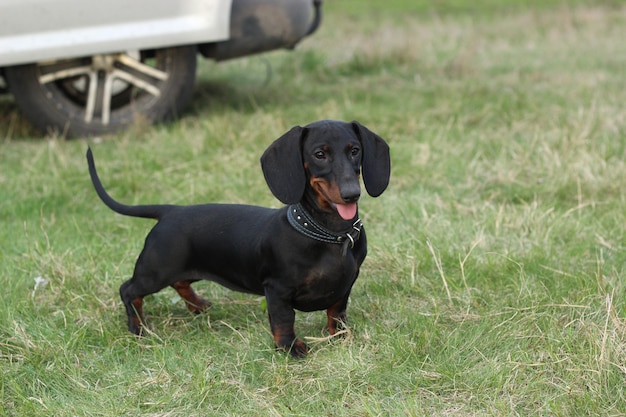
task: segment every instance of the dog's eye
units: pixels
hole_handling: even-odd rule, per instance
[[[352,147],[350,151],[351,156],[354,157],[358,156],[360,152],[360,148],[356,147]]]
[[[314,153],[315,158],[319,160],[327,159],[326,158],[326,153],[324,151],[320,150]]]

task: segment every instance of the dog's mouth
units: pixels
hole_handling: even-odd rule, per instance
[[[357,211],[357,202],[343,204],[334,203],[330,203],[337,211],[341,218],[345,220],[349,220],[353,219],[356,215]]]
[[[310,184],[316,190],[320,207],[326,207],[337,212],[342,219],[348,221],[354,219],[357,213],[357,201],[349,202],[344,202],[340,195],[339,189],[336,187],[330,186],[324,181],[318,178],[312,178]]]

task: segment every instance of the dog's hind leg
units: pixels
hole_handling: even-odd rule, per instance
[[[128,319],[128,328],[131,333],[140,336],[142,333],[142,329],[145,323],[142,306],[143,306],[143,296],[134,295],[132,289],[132,280],[128,280],[121,285],[120,290],[120,296],[125,307]]]
[[[194,314],[198,314],[212,306],[210,302],[197,295],[191,286],[192,281],[182,280],[184,281],[178,281],[171,285],[185,301],[189,310]]]

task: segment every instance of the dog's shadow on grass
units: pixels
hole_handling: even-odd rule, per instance
[[[260,319],[265,322],[266,309],[263,297],[255,295],[233,292],[231,290],[219,288],[216,284],[209,281],[202,281],[197,283],[196,288],[200,296],[208,301],[210,305],[206,310],[198,314],[189,311],[185,302],[180,296],[167,289],[146,297],[146,301],[150,304],[146,307],[147,314],[151,312],[156,320],[166,320],[170,317],[191,322],[194,318],[207,319],[214,321],[225,321],[241,327],[251,321]],[[218,287],[211,290],[210,287]]]

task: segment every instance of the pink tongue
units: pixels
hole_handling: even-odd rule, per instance
[[[350,203],[348,204],[338,204],[336,205],[339,215],[345,220],[349,220],[353,219],[356,215],[357,209],[357,204],[355,203]]]

